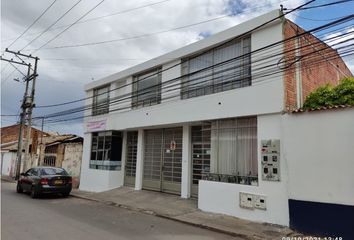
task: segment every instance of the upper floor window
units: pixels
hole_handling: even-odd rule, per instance
[[[93,104],[92,113],[93,115],[97,115],[104,114],[109,112],[109,86],[105,86],[107,87],[97,88],[99,89],[94,89],[93,98]]]
[[[251,84],[251,53],[251,37],[246,37],[241,39],[237,39],[210,50],[192,58],[183,60],[182,67],[182,75],[186,75],[182,81],[182,87],[181,94],[182,98],[190,98],[233,89],[252,85]]]
[[[161,69],[156,69],[140,75],[134,77],[133,86],[133,90],[132,107],[135,108],[154,105],[160,103],[161,99]]]

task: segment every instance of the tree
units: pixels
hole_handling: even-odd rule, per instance
[[[335,87],[328,84],[320,87],[308,95],[303,106],[303,109],[313,109],[321,107],[330,107],[336,105],[354,105],[354,77],[344,78],[346,79],[341,80],[340,84]]]

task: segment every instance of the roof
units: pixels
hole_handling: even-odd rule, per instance
[[[119,81],[131,76],[157,67],[172,61],[187,57],[193,55],[198,52],[204,51],[236,37],[248,32],[264,23],[281,16],[282,12],[279,10],[273,10],[273,11],[247,21],[223,31],[213,35],[207,38],[191,44],[155,58],[106,77],[93,82],[89,83],[84,86],[86,91],[102,86],[106,85],[112,82]],[[281,22],[281,18],[277,21],[274,21],[273,24],[276,24],[277,22]],[[266,26],[270,26],[270,24]]]
[[[57,145],[57,144],[73,142],[83,142],[83,138],[79,136],[72,134],[66,134],[64,135],[53,135],[47,136],[42,138],[43,143],[47,146]],[[12,141],[14,142],[5,143],[1,144],[1,150],[10,151],[16,151],[17,149],[18,141]]]
[[[301,109],[303,108],[297,109],[292,111],[291,113],[298,113],[311,112],[320,111],[331,110],[340,109],[353,108],[354,106],[354,105],[335,105],[333,106],[325,106],[316,108],[308,109]]]

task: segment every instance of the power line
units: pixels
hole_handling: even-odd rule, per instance
[[[21,51],[23,50],[32,43],[40,37],[45,33],[49,31],[49,29],[57,23],[63,18],[74,8],[83,0],[80,0],[78,1],[63,14],[55,21],[48,27],[33,39],[24,46],[21,50]]]
[[[228,15],[223,15],[213,18],[202,21],[197,22],[190,24],[177,27],[155,32],[139,35],[123,38],[114,39],[103,41],[93,42],[89,43],[75,44],[58,46],[52,47],[32,49],[26,50],[27,51],[38,51],[39,49],[44,50],[58,49],[69,48],[79,47],[90,46],[105,44],[110,43],[123,41],[136,39],[148,37],[173,31],[191,27],[206,23],[211,22],[222,19],[227,17],[234,16],[234,14],[226,14]],[[258,7],[252,9],[257,9],[260,7]],[[313,1],[309,1],[312,2],[316,0],[314,0]]]
[[[282,51],[274,55],[267,55],[262,58],[252,62],[248,65],[251,66],[252,64],[252,71],[255,72],[264,68],[278,66],[279,63],[272,64],[265,67],[263,65],[265,64],[264,60],[271,59],[276,56],[285,54],[291,51],[299,50],[297,49],[292,49],[284,52]],[[139,94],[142,95],[146,94],[148,89],[154,90],[154,87],[159,86],[165,85],[165,87],[161,87],[161,91],[175,86],[180,86],[179,80],[192,75],[196,73],[194,71],[193,73],[187,74],[177,78],[166,81],[161,84],[156,85],[140,90],[144,93]],[[45,118],[60,116],[74,113],[90,109],[93,109],[91,104],[83,108],[81,107],[65,111],[50,115],[46,115]],[[114,105],[113,103],[117,104],[121,103],[125,100],[129,100],[137,96],[129,94],[126,94],[115,97],[115,99],[110,99],[110,105]],[[203,79],[209,77],[204,75],[198,78],[194,78],[192,81],[195,81],[197,85],[200,84],[199,79]],[[337,42],[331,46],[341,44],[348,41],[354,39],[348,39],[341,42]],[[257,69],[255,63],[256,61],[260,62],[261,67]],[[167,92],[182,89],[179,87],[177,88],[171,89],[165,92]],[[314,51],[317,53],[321,51],[326,49],[327,47]],[[244,65],[240,63],[240,66],[232,66],[232,68],[242,67]],[[221,64],[229,64],[230,60],[224,62]],[[173,86],[169,83],[178,81]],[[337,40],[334,39],[342,36],[337,36],[332,38],[332,40]],[[220,64],[216,64],[212,66],[212,68],[216,66],[220,66]],[[200,70],[203,71],[208,70],[210,67]],[[222,71],[228,71],[231,69],[222,69]],[[305,48],[309,48],[312,46],[306,45]],[[293,64],[291,64],[285,67],[288,68]],[[319,42],[318,45],[322,45],[322,42]],[[211,75],[218,74],[214,72]],[[113,100],[118,99],[117,102]],[[304,57],[308,57],[305,54]],[[236,59],[231,59],[232,61]],[[342,35],[345,36],[345,34]]]
[[[333,2],[320,5],[319,5],[304,7],[298,10],[305,10],[318,8],[334,5],[350,2],[354,1],[354,0],[339,0],[341,1],[337,1]],[[294,10],[292,9],[286,9],[289,10]]]
[[[112,16],[113,16],[129,12],[144,8],[159,4],[170,1],[172,0],[164,0],[162,1],[156,2],[140,6],[129,9],[124,10],[116,12],[109,14],[103,15],[98,17],[90,18],[78,22],[77,25],[80,24],[92,21],[94,21]],[[66,25],[64,25],[52,28],[50,31],[63,28],[69,26],[70,24]],[[7,39],[3,41],[7,41],[12,39]],[[40,33],[41,32],[37,32],[36,34]]]
[[[33,51],[35,52],[41,49],[48,44],[57,38],[69,29],[78,22],[85,17],[100,5],[106,0],[101,0],[101,1],[88,11],[75,21],[67,27],[64,30],[60,32],[48,41],[42,45],[42,46],[35,50]]]
[[[35,18],[35,21],[28,27],[27,28],[27,29],[18,36],[7,48],[9,48],[18,40],[34,25],[48,10],[52,7],[57,0],[55,0],[40,14],[39,18],[38,16],[36,20]]]
[[[309,34],[308,33],[320,30],[320,29],[324,29],[339,23],[347,21],[354,17],[354,14],[345,17],[341,19],[324,25],[305,32],[299,35]],[[62,103],[54,104],[49,105],[37,106],[37,108],[40,108],[55,107],[70,104],[82,101],[93,98],[91,97],[86,97],[80,99]],[[252,52],[253,54],[261,51],[284,42],[284,40],[282,40],[272,44],[256,50]],[[182,63],[179,63],[172,66],[161,71],[161,72],[166,71],[175,67],[181,64]],[[127,86],[128,85],[124,85],[117,88],[112,88],[114,89],[109,90],[109,92],[120,89]],[[153,76],[154,75],[150,75],[140,80],[144,80],[146,78]],[[297,36],[295,36],[288,39],[286,40],[290,40],[295,38]],[[253,31],[252,29],[250,32]],[[230,39],[231,42],[234,38],[231,41]]]
[[[55,119],[47,121],[46,124],[56,124],[69,121],[77,120],[94,116],[91,114],[89,115],[76,117],[65,119]],[[125,106],[127,107],[123,107],[115,109],[110,111],[110,113],[120,111],[127,109],[131,109],[131,106]],[[265,76],[269,76],[276,75],[280,73],[282,74],[284,70],[281,70],[277,71],[269,73],[266,75],[261,76],[261,78]],[[313,63],[309,65],[304,66],[305,69],[308,68],[318,65],[318,63],[322,62],[323,61],[323,62],[326,60],[321,60],[320,62]],[[257,82],[257,86],[261,84],[263,84],[268,83],[276,80],[272,79],[271,80],[261,81]],[[180,93],[179,93],[175,95],[172,95],[163,99],[163,100],[167,100],[175,98],[178,96],[180,96]],[[159,103],[160,108],[165,107],[163,102],[160,105]],[[354,55],[354,49],[351,54],[349,55]],[[333,57],[333,59],[338,58],[341,56],[336,56],[338,57]],[[292,73],[294,72],[289,72]],[[167,103],[166,101],[165,104]]]

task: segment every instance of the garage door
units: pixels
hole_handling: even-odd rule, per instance
[[[145,130],[144,161],[144,171],[143,188],[160,191],[179,194],[181,190],[182,155],[182,135],[183,133],[182,128],[167,128],[165,129]]]

